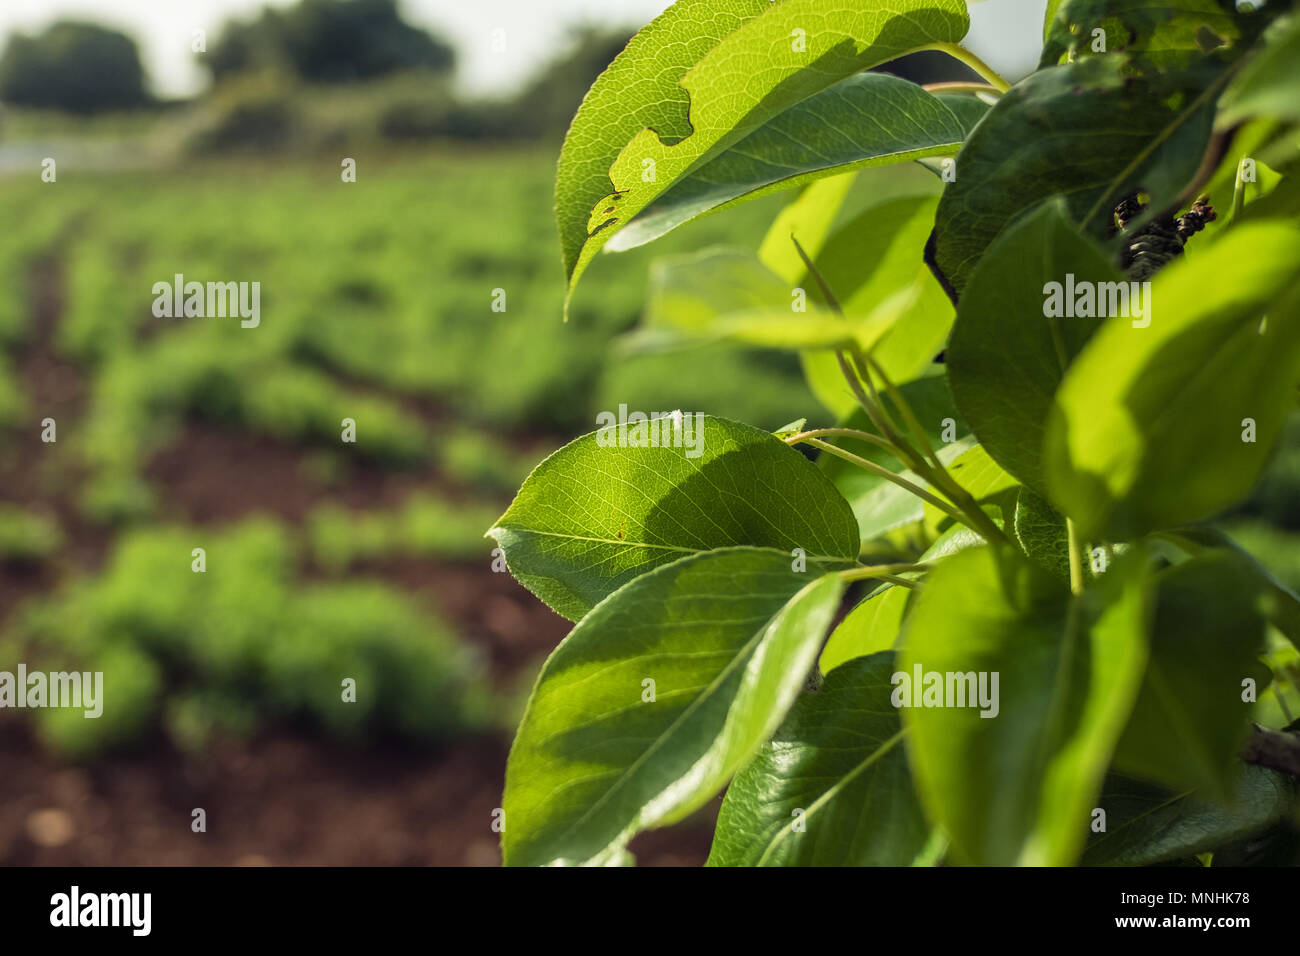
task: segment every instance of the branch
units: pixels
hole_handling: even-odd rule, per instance
[[[1254,724],[1254,732],[1244,746],[1241,756],[1245,762],[1287,773],[1300,779],[1300,735],[1286,732],[1270,730]]]

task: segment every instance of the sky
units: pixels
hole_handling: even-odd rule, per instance
[[[669,0],[399,0],[407,20],[441,34],[459,49],[458,85],[471,95],[507,94],[516,89],[563,45],[572,24],[587,22],[615,26],[641,26],[670,5]],[[210,40],[229,17],[249,17],[265,6],[291,6],[296,0],[38,0],[31,2],[0,0],[0,42],[14,30],[35,31],[54,20],[68,17],[92,20],[123,29],[136,39],[156,93],[163,96],[185,96],[201,90],[205,77],[190,52],[195,30],[204,29]],[[1040,43],[1042,18],[1046,0],[982,0],[971,4],[972,28],[966,43],[1000,72],[1018,75],[1031,69]],[[499,51],[493,43],[497,30],[505,30],[505,51]]]

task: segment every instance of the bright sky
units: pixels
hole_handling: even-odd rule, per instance
[[[569,26],[583,22],[636,26],[647,22],[671,4],[668,0],[400,0],[407,20],[438,32],[457,46],[460,59],[458,80],[465,91],[487,94],[512,91],[564,43]],[[87,19],[121,28],[135,37],[157,93],[171,96],[195,93],[205,80],[190,52],[194,30],[206,29],[210,39],[229,16],[251,16],[263,6],[289,6],[295,0],[40,0],[34,3],[0,0],[0,39],[16,29],[31,31],[63,17]],[[1003,73],[1019,74],[1031,69],[1040,43],[1042,18],[1046,0],[984,0],[971,5],[972,29],[967,44]],[[505,29],[506,52],[496,52],[491,42],[497,29]]]

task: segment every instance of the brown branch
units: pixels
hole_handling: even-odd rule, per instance
[[[1286,732],[1270,730],[1255,724],[1253,733],[1243,748],[1241,756],[1245,762],[1284,772],[1300,779],[1300,735]]]

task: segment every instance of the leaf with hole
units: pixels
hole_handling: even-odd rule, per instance
[[[629,98],[623,110],[649,110],[642,98],[672,97],[664,122],[628,138],[608,169],[598,171],[590,144],[598,144],[601,161],[608,155],[604,145],[627,127],[613,103],[579,113],[569,131],[557,181],[557,202],[567,249],[574,250],[567,258],[570,292],[596,252],[651,203],[693,172],[783,113],[845,78],[928,44],[961,40],[970,25],[962,0],[899,0],[888,7],[866,6],[841,0],[784,0],[732,29],[679,76],[680,91],[666,91],[662,80]],[[662,55],[678,58],[674,7],[658,20],[653,35],[623,53],[629,68],[650,73]],[[584,224],[577,210],[602,188]]]

